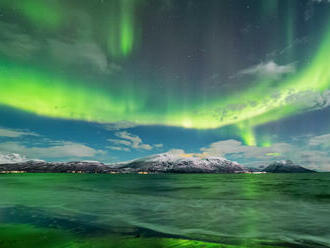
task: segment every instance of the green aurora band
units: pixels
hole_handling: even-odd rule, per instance
[[[62,24],[63,18],[62,14],[63,10],[58,2],[54,1],[34,0],[33,1],[29,0],[1,0],[0,7],[5,7],[11,10],[18,10],[20,14],[32,23],[43,28],[48,28],[53,29],[58,28]]]
[[[147,102],[148,96],[147,91],[139,89],[133,85],[124,89],[113,89],[106,90],[91,86],[83,82],[78,82],[33,68],[28,68],[4,61],[1,62],[0,95],[0,103],[4,105],[44,116],[67,119],[71,119],[104,123],[123,121],[129,121],[141,125],[165,125],[199,129],[212,129],[230,125],[237,125],[240,135],[246,144],[253,145],[257,144],[253,133],[254,127],[292,115],[300,113],[307,108],[302,102],[289,101],[290,97],[308,92],[322,92],[330,88],[330,72],[328,62],[328,55],[330,51],[330,33],[329,31],[311,64],[303,70],[280,83],[276,85],[270,80],[263,80],[256,82],[254,86],[243,91],[205,102],[197,100],[195,105],[185,106],[175,99],[167,100],[169,104],[166,111],[148,107]]]
[[[103,123],[109,123],[121,121],[133,122],[139,125],[163,125],[199,129],[213,129],[231,125],[235,126],[235,133],[248,145],[271,146],[271,139],[266,136],[256,139],[255,128],[260,125],[274,121],[309,110],[309,106],[298,100],[300,95],[312,93],[321,93],[330,88],[330,74],[328,58],[330,51],[330,33],[329,28],[313,60],[297,73],[278,82],[268,79],[258,80],[245,89],[230,94],[207,98],[202,96],[192,100],[182,91],[183,97],[178,97],[177,92],[181,89],[171,88],[165,89],[163,94],[158,97],[156,102],[150,106],[153,101],[153,97],[147,87],[142,89],[134,82],[125,81],[125,87],[119,87],[117,82],[110,82],[105,86],[99,87],[94,83],[80,81],[76,79],[58,75],[38,67],[22,65],[5,59],[0,59],[0,104],[43,116]],[[111,5],[106,35],[108,53],[113,58],[126,58],[134,51],[139,35],[136,15],[138,4],[144,1],[132,0],[106,2]],[[59,10],[60,6],[52,2],[37,0],[31,2],[27,0],[17,1],[3,0],[1,6],[16,9],[33,24],[42,25],[50,29],[59,28],[64,18]],[[278,9],[278,1],[269,1],[261,6],[265,15],[273,15]],[[294,35],[291,13],[287,18],[287,44],[292,43]],[[48,13],[46,16],[39,13]]]
[[[136,24],[137,20],[136,21],[135,15],[137,4],[137,0],[122,0],[118,2],[116,1],[110,2],[111,6],[109,16],[109,25],[108,45],[108,50],[110,55],[115,58],[126,57],[132,52],[135,44],[138,33],[138,29]]]
[[[143,0],[114,0],[110,1],[104,1],[104,11],[108,11],[104,13],[105,32],[102,30],[103,37],[107,42],[107,48],[109,55],[114,58],[120,58],[129,56],[132,52],[138,40],[139,29],[137,23],[138,21],[136,17],[137,8],[139,4],[143,3]],[[18,12],[21,16],[25,18],[32,27],[38,29],[56,31],[61,29],[65,23],[74,20],[75,14],[74,10],[69,9],[70,4],[65,6],[63,2],[57,1],[33,0],[1,0],[0,6],[14,13]]]

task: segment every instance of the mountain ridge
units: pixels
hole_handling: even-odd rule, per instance
[[[236,162],[231,161],[221,157],[203,157],[195,156],[179,155],[168,153],[162,153],[139,159],[133,160],[127,163],[120,163],[114,166],[115,168],[119,168],[128,172],[143,171],[147,172],[160,173],[241,173],[246,171],[244,167]]]
[[[32,160],[21,162],[0,164],[0,172],[5,173],[18,172],[16,173],[25,172],[43,173],[41,172],[60,173],[242,173],[246,171],[244,167],[236,162],[231,161],[221,157],[199,157],[195,156],[187,157],[187,155],[181,155],[169,153],[162,153],[125,162],[106,164],[95,161],[83,161],[61,162],[48,162],[41,160]]]
[[[22,161],[14,163],[4,163],[0,164],[0,173],[80,173],[139,173],[143,174],[154,173],[289,173],[316,172],[298,165],[289,160],[281,161],[276,161],[272,163],[265,168],[261,170],[255,168],[252,170],[236,162],[221,157],[211,156],[203,156],[192,154],[174,154],[169,152],[149,156],[132,160],[130,161],[110,164],[106,164],[96,161],[82,161],[60,162],[48,162],[41,160],[34,160]]]

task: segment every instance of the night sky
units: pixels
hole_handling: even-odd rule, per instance
[[[51,161],[84,160],[96,160],[108,163],[127,160],[167,151],[193,156],[222,156],[250,166],[258,166],[267,164],[274,160],[291,159],[307,167],[322,170],[330,170],[330,1],[324,0],[99,0],[0,0],[0,162],[40,159]]]

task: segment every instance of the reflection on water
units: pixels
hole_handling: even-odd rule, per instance
[[[173,175],[102,175],[42,174],[0,175],[0,247],[157,247],[330,247],[330,181],[328,173],[313,174],[213,175]]]

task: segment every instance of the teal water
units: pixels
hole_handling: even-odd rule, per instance
[[[57,174],[0,174],[0,247],[122,247],[330,247],[330,173],[317,173],[315,174],[264,174],[260,175],[240,174],[199,174],[137,175]]]

